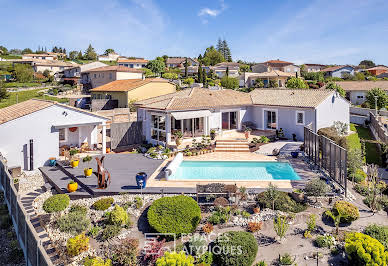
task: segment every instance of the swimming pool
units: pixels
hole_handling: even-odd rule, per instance
[[[283,162],[265,162],[243,161],[182,161],[172,175],[168,177],[168,180],[197,180],[242,181],[259,181],[282,180],[299,180],[301,179],[289,163]]]

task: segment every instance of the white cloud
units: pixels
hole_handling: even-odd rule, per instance
[[[207,23],[208,23],[207,17],[216,17],[222,13],[227,7],[227,5],[225,5],[224,0],[220,0],[220,7],[216,9],[212,9],[208,7],[203,8],[199,11],[198,15],[201,19],[202,23],[206,24]]]

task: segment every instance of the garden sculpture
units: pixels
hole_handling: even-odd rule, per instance
[[[98,187],[99,189],[103,189],[107,188],[108,184],[109,186],[111,182],[111,177],[109,172],[104,168],[103,163],[105,156],[102,156],[101,159],[97,158],[95,158],[97,162],[98,166],[98,171],[97,175],[98,183]]]

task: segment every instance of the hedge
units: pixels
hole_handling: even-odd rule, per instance
[[[154,201],[150,207],[147,214],[148,221],[153,229],[160,233],[170,233],[175,234],[179,236],[183,233],[192,233],[196,228],[201,218],[201,212],[200,208],[195,200],[190,197],[181,195],[180,196],[166,197],[161,198]]]
[[[231,231],[224,233],[216,239],[212,248],[215,260],[218,265],[229,266],[239,265],[240,266],[251,266],[255,259],[258,249],[258,245],[254,237],[251,233],[240,231]]]
[[[43,209],[48,213],[57,212],[65,210],[68,206],[70,202],[70,199],[68,195],[66,194],[58,194],[54,195],[45,200],[45,201],[43,204]]]

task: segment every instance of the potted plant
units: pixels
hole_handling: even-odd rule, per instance
[[[216,130],[215,129],[211,129],[210,132],[210,136],[211,140],[214,140],[216,136]]]
[[[56,164],[56,158],[54,157],[50,157],[49,160],[49,166],[55,166]]]
[[[77,155],[78,151],[77,149],[72,149],[69,151],[70,157],[71,155],[71,159],[70,163],[73,168],[78,167],[79,161],[79,159],[75,157],[74,157],[76,153]]]
[[[244,131],[245,133],[245,138],[248,139],[252,130],[251,128],[247,127],[246,127]]]
[[[296,134],[294,132],[292,135],[293,141],[297,141]]]
[[[180,146],[181,142],[181,140],[183,137],[183,133],[179,130],[175,131],[174,134],[175,140],[177,147]]]
[[[291,154],[292,158],[297,158],[299,153],[298,151],[292,151]]]
[[[88,177],[92,175],[93,171],[93,169],[89,167],[90,163],[90,162],[92,159],[92,157],[88,155],[87,156],[83,158],[83,162],[88,164],[88,167],[86,168],[84,168],[84,173],[85,177]]]
[[[69,192],[71,193],[76,191],[78,187],[78,183],[72,180],[72,181],[69,182],[67,186],[68,193]]]
[[[18,190],[19,192],[19,179],[18,178],[14,178],[13,180],[14,186],[17,192]]]

